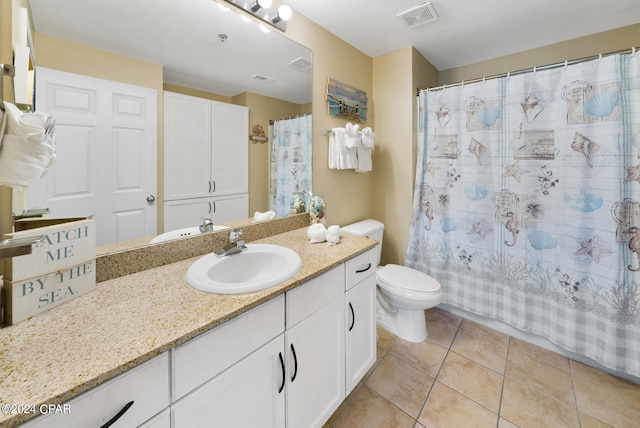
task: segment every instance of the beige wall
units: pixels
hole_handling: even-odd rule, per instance
[[[412,216],[413,185],[415,175],[417,122],[416,101],[416,87],[434,85],[437,80],[437,70],[411,46],[374,59],[373,63],[374,99],[376,146],[374,153],[374,203],[372,216],[385,224],[385,232],[383,240],[382,263],[403,263],[407,245],[410,221]]]
[[[505,73],[511,71],[523,70],[538,66],[558,63],[566,60],[579,59],[599,54],[614,52],[640,46],[640,23],[617,29],[550,45],[460,67],[441,71],[439,77],[439,85],[457,83],[463,80],[468,80]]]
[[[369,99],[367,123],[360,126],[374,126],[372,59],[318,25],[296,13],[293,19],[287,23],[287,36],[311,49],[313,57],[313,97],[312,102],[313,124],[313,192],[325,195],[327,206],[327,225],[336,224],[343,225],[366,218],[372,218],[374,185],[374,173],[357,173],[352,170],[328,170],[328,136],[322,135],[322,130],[345,126],[346,121],[327,115],[326,92],[327,78],[332,78],[367,92]],[[374,158],[374,171],[376,170]]]

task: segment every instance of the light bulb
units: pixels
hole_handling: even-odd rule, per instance
[[[277,14],[283,21],[287,21],[291,19],[292,15],[292,9],[287,5],[281,5],[278,10],[278,14]]]
[[[269,8],[272,4],[272,0],[256,0],[256,2],[250,7],[251,12],[256,13],[259,9],[264,8]]]

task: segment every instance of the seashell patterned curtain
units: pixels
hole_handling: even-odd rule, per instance
[[[640,379],[640,54],[617,54],[586,62],[420,93],[417,170],[411,231],[405,264],[437,278],[442,284],[445,303],[498,320],[547,339],[566,350],[583,355],[611,369]]]
[[[291,209],[290,205],[291,197],[294,192],[301,192],[308,196],[312,189],[312,115],[307,115],[274,121],[272,129],[273,135],[271,139],[270,156],[269,210],[275,212],[278,217],[290,215]]]

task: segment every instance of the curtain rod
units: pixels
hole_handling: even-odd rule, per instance
[[[306,113],[304,114],[303,114],[292,116],[282,118],[278,119],[270,119],[269,121],[269,125],[273,125],[276,121],[293,119],[296,118],[308,116],[312,114],[313,113]]]
[[[634,55],[639,48],[634,47],[626,49],[602,54],[594,55],[587,57],[556,63],[540,66],[536,66],[529,68],[488,76],[458,82],[450,84],[446,84],[434,87],[418,88],[416,95],[419,95],[423,91],[433,91],[442,90],[451,87],[460,86],[466,83],[473,83],[492,79],[517,75],[540,70],[562,67],[601,58],[607,56],[618,54],[624,54],[628,53]]]

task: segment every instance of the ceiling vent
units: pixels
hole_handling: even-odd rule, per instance
[[[270,82],[274,81],[274,79],[263,75],[258,74],[254,74],[256,75],[252,76],[252,79],[257,80],[263,82]]]
[[[299,57],[289,62],[288,64],[290,67],[303,72],[311,70],[312,64],[311,62],[301,57]]]
[[[430,2],[425,2],[416,7],[400,13],[396,15],[411,28],[414,28],[425,24],[434,21],[438,19],[438,15]]]

